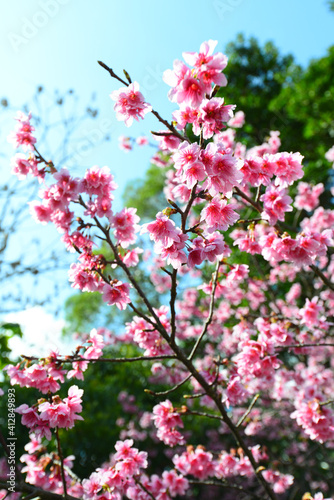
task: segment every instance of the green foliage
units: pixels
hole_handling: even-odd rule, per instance
[[[221,88],[217,95],[224,98],[230,104],[237,104],[237,110],[243,110],[246,116],[246,125],[237,137],[249,147],[263,143],[271,130],[280,130],[285,126],[286,120],[284,109],[277,110],[270,110],[270,102],[278,96],[284,85],[295,80],[302,70],[295,63],[292,55],[282,56],[272,42],[267,42],[262,48],[256,38],[245,39],[243,35],[239,34],[236,40],[227,45],[226,50],[229,60],[225,73],[228,79],[228,87]]]
[[[327,55],[321,59],[312,60],[307,69],[301,73],[291,82],[283,87],[280,93],[270,104],[270,108],[274,111],[284,110],[288,126],[282,128],[282,142],[286,150],[286,143],[291,144],[295,150],[300,150],[305,157],[305,178],[310,181],[317,182],[325,182],[331,166],[324,158],[326,151],[333,145],[334,137],[334,45],[328,49]],[[291,127],[291,123],[297,125],[296,131]],[[297,142],[299,139],[299,147]]]
[[[151,374],[152,362],[142,363],[96,363],[91,363],[85,374],[85,383],[75,382],[84,389],[83,402],[83,413],[84,421],[78,421],[71,432],[63,432],[61,436],[63,449],[65,454],[74,454],[76,458],[74,471],[81,477],[88,477],[91,472],[102,463],[108,460],[110,454],[115,452],[114,446],[119,437],[120,431],[126,428],[128,422],[133,418],[133,414],[124,412],[118,398],[120,393],[124,390],[135,396],[135,402],[138,406],[138,420],[144,410],[151,409],[155,404],[155,398],[143,391],[147,386],[147,382]],[[143,354],[135,347],[130,345],[124,345],[120,347],[114,347],[103,355],[106,357],[131,357]],[[147,443],[145,441],[144,450]],[[158,449],[163,447],[158,445]]]
[[[16,323],[2,323],[0,326],[0,367],[1,371],[9,362],[9,358],[11,351],[9,344],[9,340],[15,336],[22,338],[22,331],[20,325]]]
[[[80,332],[84,332],[89,330],[93,324],[99,324],[99,326],[104,326],[100,322],[101,310],[103,303],[101,294],[98,292],[81,292],[71,296],[66,300],[64,308],[65,310],[65,315],[67,324],[64,330],[64,333]]]
[[[163,191],[165,176],[165,172],[164,170],[152,164],[146,172],[145,176],[140,179],[133,180],[127,183],[123,196],[124,202],[126,206],[132,206],[137,208],[138,215],[143,219],[150,219],[152,216],[152,207],[162,206],[166,203],[165,198],[163,195]]]

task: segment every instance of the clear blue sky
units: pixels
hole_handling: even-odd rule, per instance
[[[145,95],[150,103],[166,115],[172,107],[165,99],[168,88],[160,79],[163,70],[172,67],[173,60],[181,57],[182,51],[198,50],[200,43],[210,38],[218,40],[220,51],[240,32],[257,37],[262,42],[272,39],[283,53],[293,53],[300,64],[306,65],[310,59],[324,55],[327,47],[333,43],[334,14],[330,13],[325,0],[213,0],[205,1],[171,0],[167,2],[148,0],[128,0],[124,2],[109,0],[17,0],[3,3],[0,24],[0,57],[1,69],[0,96],[6,96],[18,105],[28,100],[37,84],[42,84],[50,90],[75,88],[84,103],[93,92],[97,92],[98,104],[103,110],[102,116],[111,119],[110,131],[114,139],[111,144],[94,153],[91,158],[84,158],[87,165],[91,163],[108,164],[114,172],[122,189],[127,180],[141,175],[147,167],[149,152],[144,150],[139,155],[126,155],[117,149],[117,136],[123,133],[136,135],[158,127],[152,118],[128,129],[114,119],[109,93],[118,86],[96,62],[99,58],[120,73],[124,67],[130,72],[131,76],[147,89]]]
[[[220,51],[241,32],[248,36],[254,36],[262,43],[272,39],[283,54],[292,53],[299,64],[306,65],[310,59],[323,56],[333,41],[334,14],[329,11],[326,0],[171,0],[167,1],[139,0],[128,0],[124,2],[108,0],[16,0],[3,2],[0,23],[0,62],[1,66],[0,97],[6,96],[16,107],[28,101],[37,85],[42,84],[48,91],[75,89],[83,104],[87,103],[92,93],[96,92],[98,105],[102,112],[95,125],[99,129],[104,119],[109,119],[109,131],[113,140],[83,158],[84,168],[96,164],[109,166],[113,172],[122,192],[127,181],[142,176],[148,165],[151,152],[146,148],[133,153],[125,154],[118,149],[118,136],[124,134],[136,136],[160,128],[152,115],[129,129],[115,119],[109,94],[120,86],[97,64],[97,60],[102,60],[120,74],[125,67],[135,81],[139,82],[148,101],[167,118],[173,107],[166,99],[168,88],[161,80],[163,71],[171,67],[175,58],[182,58],[182,51],[197,51],[202,42],[209,39],[218,40]],[[1,159],[0,180],[9,170],[6,160]],[[116,208],[120,209],[121,203],[116,201]]]

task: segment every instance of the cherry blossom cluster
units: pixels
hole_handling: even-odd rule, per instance
[[[184,438],[181,434],[175,427],[183,427],[183,423],[178,412],[174,409],[172,404],[168,399],[153,408],[153,418],[155,425],[158,428],[157,437],[167,445],[172,447],[185,442]]]
[[[16,410],[22,417],[21,422],[37,435],[51,439],[51,433],[50,429],[59,428],[63,428],[68,429],[73,427],[76,420],[84,420],[77,412],[82,412],[81,397],[84,391],[76,386],[71,386],[68,391],[68,397],[62,400],[58,395],[52,396],[51,402],[39,400],[38,407],[30,407],[26,404],[19,406]]]
[[[31,440],[22,459],[27,483],[66,496],[95,500],[150,499],[166,500],[176,497],[193,495],[192,483],[203,489],[210,483],[224,488],[223,498],[232,499],[236,489],[247,495],[274,500],[298,483],[298,468],[304,468],[306,480],[314,493],[305,493],[303,500],[325,500],[330,486],[313,471],[318,467],[311,446],[315,440],[326,457],[334,445],[333,373],[334,281],[334,210],[320,205],[329,186],[300,181],[304,177],[302,153],[281,151],[280,131],[271,131],[264,143],[248,149],[238,139],[238,131],[245,123],[245,115],[222,97],[227,56],[214,52],[217,42],[203,42],[198,52],[186,52],[163,77],[171,88],[167,97],[178,106],[168,123],[147,103],[136,82],[122,80],[107,66],[100,64],[125,86],[111,93],[117,118],[129,126],[150,112],[166,127],[152,134],[158,145],[151,160],[165,172],[166,207],[157,207],[156,217],[141,224],[135,208],[125,207],[116,214],[113,209],[115,182],[109,167],[92,167],[75,179],[65,167],[59,171],[37,151],[30,115],[19,114],[17,128],[10,141],[26,153],[15,155],[12,172],[22,179],[30,174],[41,182],[40,201],[30,204],[34,218],[42,224],[51,222],[56,226],[67,249],[78,254],[70,268],[69,279],[73,288],[86,292],[100,292],[105,303],[124,311],[129,305],[135,313],[115,335],[98,328],[91,331],[69,357],[53,352],[45,359],[29,358],[5,369],[12,384],[38,389],[44,396],[32,405],[24,404],[17,408],[24,425],[29,428]],[[115,347],[133,343],[140,354],[131,360],[152,363],[149,385],[160,390],[147,390],[152,396],[164,398],[143,411],[128,387],[118,395],[123,413],[117,420],[121,440],[115,444],[116,453],[81,483],[72,472],[73,457],[62,458],[60,451],[47,452],[46,443],[58,429],[71,429],[81,417],[83,390],[72,384],[65,399],[59,395],[64,378],[83,380],[90,363],[119,362],[118,358],[102,358],[109,344]],[[153,458],[163,444],[172,468],[157,471]],[[152,145],[145,135],[135,139],[123,136],[119,144],[129,152],[135,144]],[[137,269],[144,273],[158,299],[151,300],[138,278]],[[207,421],[199,441],[193,428],[192,419]],[[134,440],[153,443],[145,452],[134,446]],[[332,147],[326,154],[326,160],[334,161]],[[145,243],[139,243],[138,235],[144,235]]]
[[[139,90],[139,84],[135,82],[129,85],[111,93],[110,97],[116,102],[114,109],[118,120],[124,121],[126,126],[131,126],[134,118],[137,122],[140,118],[144,118],[145,114],[151,111],[152,107],[147,103],[145,101],[143,96]]]

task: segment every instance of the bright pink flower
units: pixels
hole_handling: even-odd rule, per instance
[[[164,471],[162,475],[163,485],[168,488],[169,494],[173,497],[180,495],[184,495],[189,487],[189,481],[181,475],[179,475],[173,470],[169,471]]]
[[[132,138],[121,135],[123,136],[119,136],[118,140],[119,142],[119,148],[124,151],[127,152],[131,151],[133,148],[131,140],[131,139]]]
[[[183,129],[185,128],[188,123],[193,123],[197,121],[199,116],[199,111],[197,108],[193,108],[189,106],[185,105],[181,103],[180,105],[180,109],[177,110],[173,112],[173,117],[177,123],[178,124],[178,128]]]
[[[305,433],[309,436],[311,440],[316,440],[321,443],[334,440],[334,412],[327,406],[320,406],[319,400],[315,399],[314,400],[298,402],[298,407],[290,416],[297,421],[298,425],[302,427]]]
[[[113,179],[113,175],[110,173],[110,169],[107,167],[100,168],[97,166],[93,166],[91,169],[87,170],[84,177],[81,182],[80,191],[86,193],[90,195],[97,195],[99,196],[110,195],[111,191],[115,190],[117,186]]]
[[[195,450],[189,449],[180,456],[176,454],[173,458],[173,462],[176,468],[184,475],[188,474],[192,475],[201,480],[203,480],[209,477],[214,475],[215,471],[213,456],[210,452],[206,452],[202,447],[197,447]]]
[[[169,247],[175,242],[179,243],[180,239],[174,222],[161,212],[156,215],[156,221],[142,225],[141,233],[150,232],[150,238],[156,242],[160,242],[163,247]]]
[[[131,302],[129,295],[129,285],[120,281],[116,281],[116,283],[111,282],[111,284],[105,284],[102,289],[103,297],[103,301],[110,305],[114,304],[119,308],[117,309],[123,310],[127,308],[127,304]]]
[[[100,290],[102,280],[100,276],[96,271],[98,268],[98,260],[96,261],[93,259],[89,261],[88,259],[82,260],[85,254],[81,254],[80,258],[81,262],[71,264],[69,272],[69,280],[72,284],[71,287],[84,291],[88,292],[92,292]]]
[[[201,220],[206,222],[210,232],[217,230],[225,231],[239,219],[239,215],[229,206],[226,199],[220,199],[220,196],[216,195],[204,208],[201,213]]]
[[[124,121],[126,126],[130,126],[133,122],[133,118],[139,122],[139,118],[144,118],[145,114],[151,111],[152,107],[147,103],[139,90],[139,85],[137,82],[133,82],[126,87],[123,87],[117,91],[113,91],[110,95],[111,98],[116,101],[114,108],[118,120]]]
[[[8,137],[8,142],[12,143],[17,149],[20,145],[24,151],[30,150],[34,150],[34,144],[36,143],[36,139],[33,136],[34,127],[30,124],[31,117],[31,113],[28,114],[28,116],[18,110],[16,118],[18,123],[14,131]]]
[[[241,264],[237,264],[230,270],[226,277],[227,284],[231,284],[236,281],[240,281],[245,279],[248,277],[249,271],[249,266],[247,265]]]
[[[264,210],[261,214],[263,218],[268,220],[270,225],[276,225],[277,220],[284,221],[286,212],[291,212],[293,209],[291,205],[288,204],[292,202],[291,197],[286,194],[286,189],[278,188],[272,185],[269,185],[264,194],[259,198],[263,203]]]
[[[179,86],[175,95],[174,99],[178,104],[183,103],[192,107],[197,108],[201,103],[205,95],[206,89],[202,82],[195,78],[189,75],[184,78]]]
[[[273,491],[279,494],[283,493],[293,484],[294,480],[293,476],[289,474],[281,474],[280,472],[267,469],[262,472],[263,477],[268,483],[273,485]]]
[[[233,115],[233,110],[235,109],[235,105],[224,105],[224,98],[203,99],[199,111],[199,115],[198,120],[194,123],[193,130],[196,135],[200,134],[202,124],[203,135],[204,139],[209,139],[216,133],[220,132],[225,127],[227,122]]]
[[[37,163],[35,157],[31,155],[27,158],[24,154],[18,153],[11,159],[12,171],[13,174],[17,175],[18,179],[25,179],[28,174],[30,173],[35,176],[39,175],[39,172],[37,168]]]
[[[172,87],[168,94],[169,99],[174,102],[176,101],[175,94],[177,93],[177,89],[185,77],[186,75],[190,75],[190,71],[186,65],[181,61],[175,60],[173,64],[173,70],[165,70],[163,74],[163,81],[168,85]]]
[[[52,428],[58,427],[67,429],[73,427],[76,420],[84,420],[77,412],[82,412],[81,397],[84,391],[76,386],[71,386],[68,391],[68,398],[66,398],[62,401],[58,396],[53,396],[53,403],[46,402],[39,404],[38,409],[40,413],[40,418],[48,423],[49,427]]]
[[[314,210],[318,206],[319,202],[319,197],[324,191],[324,184],[320,183],[314,186],[312,186],[305,182],[299,182],[297,187],[298,189],[298,194],[295,199],[294,204],[296,208],[300,210],[304,209],[310,212]]]
[[[280,153],[276,153],[275,155],[268,155],[268,162],[274,164],[276,178],[275,183],[283,188],[285,188],[292,184],[296,180],[302,178],[304,174],[302,164],[303,156],[299,153],[291,153],[284,152]]]
[[[198,144],[195,143],[189,144],[186,140],[179,145],[178,150],[174,153],[173,158],[174,163],[176,169],[183,169],[192,165],[193,164],[198,162],[201,150]]]
[[[183,55],[184,60],[191,66],[193,66],[197,69],[199,77],[208,85],[214,83],[220,86],[226,86],[227,82],[226,77],[222,73],[226,66],[228,59],[223,53],[212,54],[218,42],[213,40],[210,40],[201,44],[199,53],[191,52],[184,52]]]
[[[227,125],[230,127],[236,128],[240,128],[244,125],[245,121],[245,115],[243,111],[239,111],[235,113],[234,117],[233,117],[228,121]]]
[[[154,423],[158,430],[157,437],[169,446],[173,446],[185,443],[184,438],[176,429],[176,427],[183,427],[183,423],[179,414],[175,410],[172,404],[169,400],[164,401],[164,402],[157,405],[153,408],[153,418]]]
[[[36,409],[32,408],[30,408],[27,404],[23,404],[18,407],[17,407],[15,411],[20,414],[22,415],[21,423],[27,427],[30,428],[34,428],[39,424],[40,420],[40,418],[38,414]]]
[[[140,146],[144,146],[149,144],[149,141],[147,137],[145,136],[139,136],[138,138],[137,136],[136,143]]]
[[[181,140],[177,137],[165,130],[163,130],[159,132],[161,132],[167,135],[159,136],[155,136],[155,137],[159,142],[159,149],[164,152],[173,152],[178,149],[179,146],[181,142]]]
[[[212,164],[207,168],[208,178],[208,191],[213,196],[220,193],[229,196],[232,192],[234,186],[237,186],[242,178],[242,173],[238,170],[236,159],[230,154],[222,154],[218,151],[213,158]]]
[[[231,252],[229,248],[224,241],[223,237],[218,233],[211,233],[213,234],[207,235],[205,239],[198,237],[191,241],[192,247],[189,253],[188,258],[188,266],[192,268],[196,265],[200,265],[206,259],[213,263],[216,259],[221,259],[228,256]]]
[[[105,342],[104,341],[103,336],[98,334],[96,329],[93,329],[90,333],[89,338],[86,342],[91,345],[88,347],[83,355],[84,358],[91,359],[97,359],[103,355],[102,350],[105,346]]]
[[[127,251],[124,256],[120,255],[120,257],[124,263],[128,267],[133,267],[138,265],[139,261],[139,256],[143,251],[144,250],[138,247]]]
[[[248,391],[246,390],[244,386],[241,382],[241,378],[237,375],[233,375],[230,379],[227,386],[226,393],[227,400],[226,401],[226,407],[240,405],[246,400],[249,395]]]
[[[306,326],[311,327],[318,326],[320,319],[320,315],[323,311],[322,305],[318,304],[319,297],[313,297],[310,301],[307,297],[305,303],[304,308],[300,309],[299,313],[302,319],[301,323],[305,324]]]
[[[51,221],[51,217],[53,213],[53,212],[52,208],[42,203],[35,201],[31,202],[29,202],[29,206],[30,212],[33,218],[38,222],[42,224],[46,224]]]
[[[88,368],[88,361],[79,361],[77,362],[73,362],[72,365],[72,370],[68,371],[67,376],[68,379],[74,378],[80,380],[84,380],[83,372]]]
[[[181,232],[181,230],[177,230],[179,238],[179,242],[175,242],[167,248],[162,246],[158,242],[155,246],[156,251],[160,254],[163,259],[167,259],[167,264],[170,264],[176,269],[180,268],[181,265],[187,262],[187,257],[184,251],[185,244],[188,239],[188,235]]]
[[[123,248],[127,248],[131,244],[133,244],[136,240],[135,234],[139,229],[139,224],[140,219],[136,213],[138,209],[134,208],[124,208],[109,219],[112,227],[115,228],[114,234],[118,242]]]

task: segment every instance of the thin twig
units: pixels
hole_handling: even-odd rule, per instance
[[[261,185],[259,185],[257,189],[255,200],[255,203],[258,203],[261,193]]]
[[[135,483],[139,485],[147,495],[149,495],[152,500],[155,500],[155,497],[154,496],[138,479],[134,478],[135,479]]]
[[[63,495],[66,500],[68,499],[67,488],[65,475],[64,464],[64,459],[61,447],[59,435],[59,430],[56,426],[55,431],[55,432],[57,443],[58,454],[60,459],[60,465],[61,473],[63,488]]]
[[[318,267],[312,264],[312,265],[309,266],[314,272],[330,289],[334,291],[334,283],[329,280],[322,272]]]
[[[195,415],[207,418],[216,419],[214,420],[224,421],[224,419],[222,416],[209,414],[209,413],[202,412],[190,410],[186,409],[188,410],[183,413],[186,415]]]
[[[220,262],[218,262],[216,268],[213,279],[212,287],[210,304],[209,313],[207,318],[204,324],[202,331],[195,344],[188,358],[191,361],[196,353],[197,350],[203,338],[206,333],[209,326],[212,320],[214,308],[214,297],[217,284],[219,268],[220,266]]]
[[[250,413],[259,397],[260,397],[260,394],[256,394],[250,404],[248,408],[244,414],[239,420],[236,426],[237,428],[241,426],[244,421]]]
[[[205,393],[196,393],[198,394],[188,395],[183,395],[183,398],[188,399],[193,399],[203,397],[208,395]]]
[[[184,212],[181,213],[181,229],[184,234],[187,232],[186,229],[186,222],[192,205],[196,197],[196,193],[198,182],[196,182],[191,191],[190,197]]]
[[[282,350],[292,348],[297,348],[316,347],[333,347],[334,345],[334,343],[326,343],[320,342],[318,343],[314,343],[296,344],[288,345],[276,346],[275,349],[280,349]]]
[[[174,386],[170,389],[165,391],[157,392],[147,389],[144,391],[155,396],[164,396],[169,394],[175,391],[179,388],[191,378],[193,376],[190,374],[179,383]]]
[[[157,118],[159,122],[163,123],[170,131],[173,135],[179,138],[180,140],[189,142],[190,144],[190,140],[185,136],[184,136],[177,131],[175,127],[166,120],[163,119],[158,112],[152,109],[152,114]],[[98,64],[106,70],[107,70],[111,77],[116,79],[122,83],[126,86],[130,86],[130,83],[126,81],[121,78],[110,68],[104,63],[102,61],[98,61]]]

